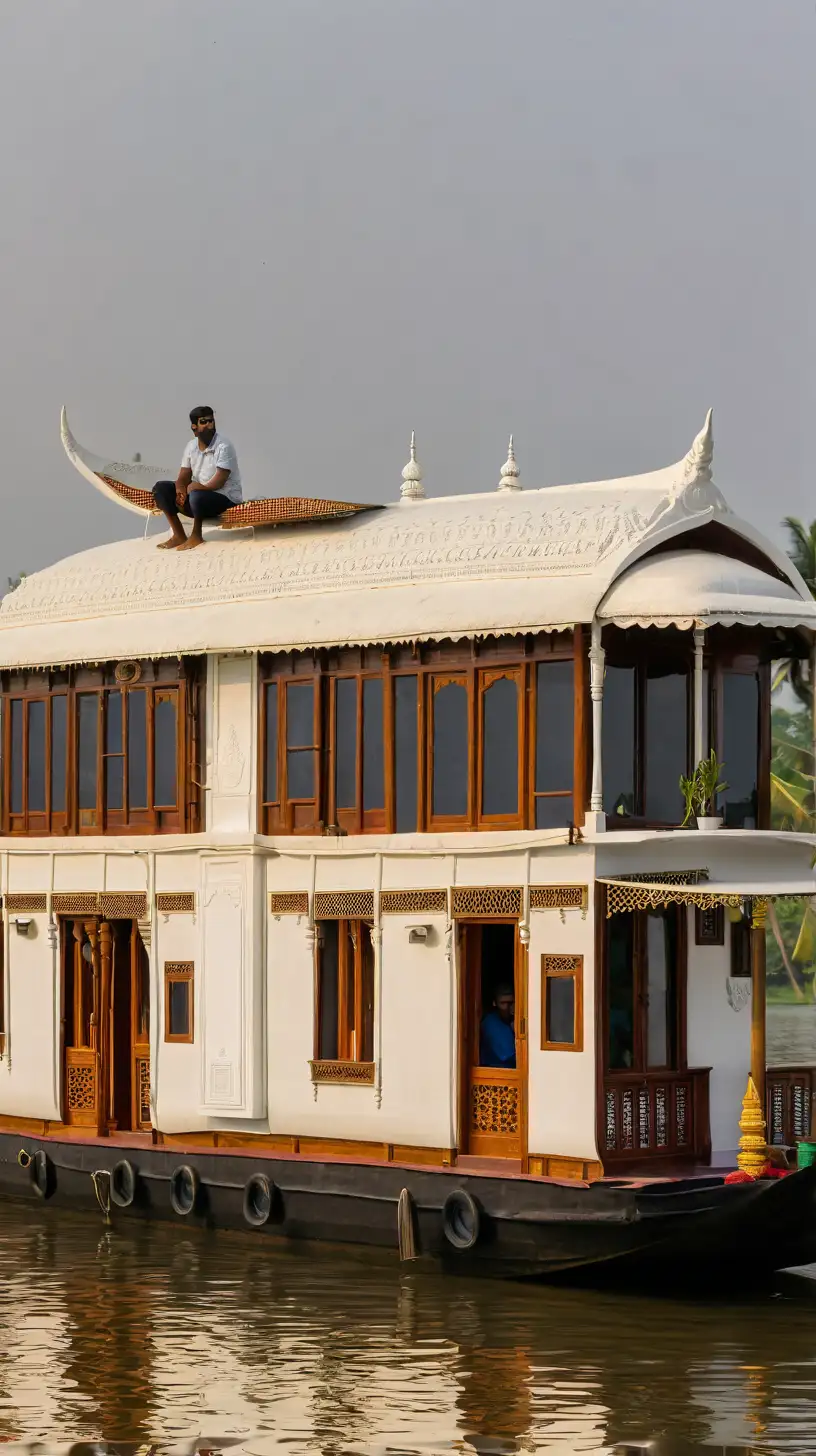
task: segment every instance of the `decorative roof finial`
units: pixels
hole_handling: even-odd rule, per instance
[[[519,480],[520,471],[515,459],[513,439],[512,433],[509,440],[508,457],[501,469],[498,490],[506,492],[511,491],[517,491],[522,489]]]
[[[410,453],[410,459],[402,471],[401,498],[405,500],[418,500],[426,498],[423,483],[423,473],[416,456],[415,434],[412,430]]]
[[[713,435],[712,420],[713,410],[709,408],[703,428],[696,437],[684,460],[684,481],[712,482],[713,449]]]

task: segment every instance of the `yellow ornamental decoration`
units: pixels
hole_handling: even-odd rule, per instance
[[[758,1177],[768,1162],[768,1153],[766,1141],[766,1126],[759,1096],[753,1078],[749,1077],[739,1125],[742,1136],[740,1138],[740,1150],[737,1156],[737,1163],[739,1168],[753,1177]]]

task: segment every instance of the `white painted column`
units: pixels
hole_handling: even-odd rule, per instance
[[[694,628],[694,767],[707,753],[708,749],[705,732],[705,709],[703,659],[705,632],[704,628]]]
[[[590,664],[590,693],[592,705],[592,726],[593,748],[592,778],[590,802],[590,813],[587,817],[587,827],[597,832],[605,831],[606,824],[603,802],[602,735],[603,690],[605,663],[605,654],[601,641],[601,624],[594,620],[591,627]]]

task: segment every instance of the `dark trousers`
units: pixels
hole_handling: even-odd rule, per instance
[[[177,504],[175,482],[165,480],[157,482],[154,486],[152,494],[158,508],[170,515],[181,515],[198,520],[212,519],[219,516],[234,504],[227,496],[220,492],[191,489],[183,507]]]

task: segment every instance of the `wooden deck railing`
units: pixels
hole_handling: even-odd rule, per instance
[[[812,1097],[816,1078],[816,1066],[769,1068],[766,1074],[766,1117],[768,1143],[778,1146],[793,1146],[799,1138],[808,1138],[810,1130]]]
[[[655,1155],[693,1157],[704,1161],[710,1151],[708,1096],[709,1069],[691,1069],[683,1072],[655,1071],[634,1074],[625,1072],[608,1074],[605,1080],[604,1093],[603,1158],[606,1163],[617,1158],[627,1160]]]

